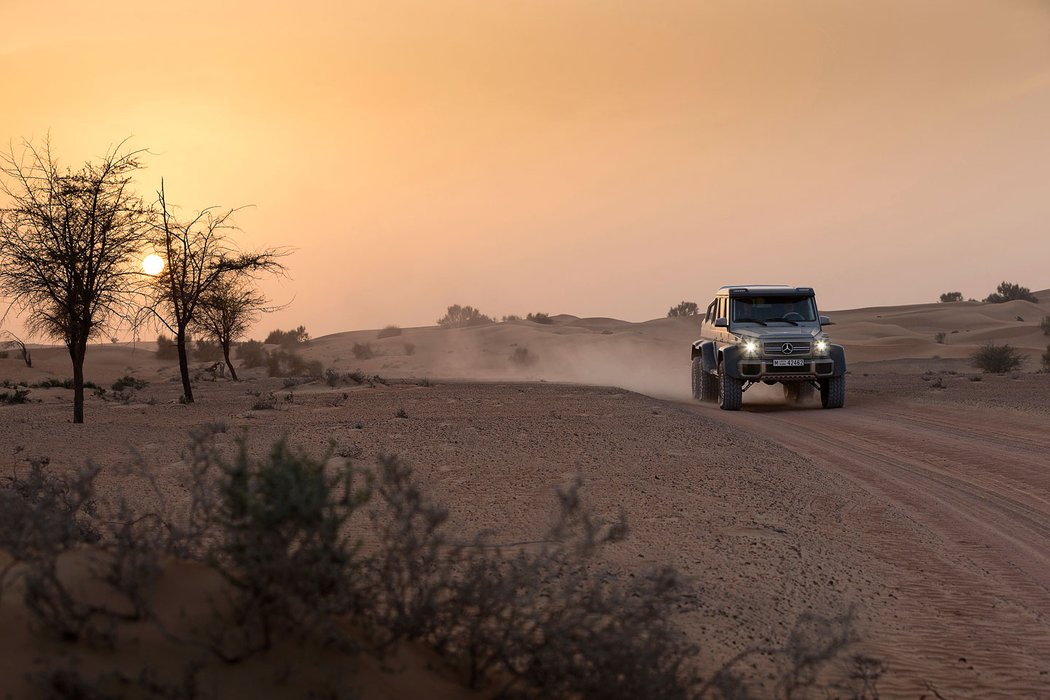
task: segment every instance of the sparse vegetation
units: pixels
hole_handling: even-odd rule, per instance
[[[74,389],[75,383],[73,379],[69,378],[65,379],[48,378],[28,385],[31,388],[53,388]],[[98,389],[98,385],[90,381],[85,381],[83,384],[84,387],[90,389]]]
[[[457,304],[448,307],[446,313],[442,318],[438,319],[437,324],[443,328],[457,328],[489,324],[494,322],[492,319],[473,307],[469,306],[464,307]]]
[[[178,351],[173,339],[163,334],[159,334],[157,338],[157,358],[163,360],[168,360],[177,359],[178,355]]]
[[[1004,281],[998,285],[997,290],[984,299],[985,302],[994,303],[1002,303],[1016,300],[1020,300],[1038,303],[1038,299],[1032,294],[1029,288],[1021,286],[1017,284]]]
[[[231,348],[237,339],[244,336],[261,313],[269,313],[284,307],[269,305],[268,299],[257,290],[255,278],[245,275],[221,277],[202,297],[195,324],[197,328],[212,335],[217,341],[222,350],[223,357],[234,381],[239,380],[231,356]]]
[[[411,356],[415,354],[416,348],[415,344],[411,343],[404,343],[403,348],[404,346],[404,351],[406,356]]]
[[[248,340],[238,344],[236,348],[237,357],[242,361],[244,367],[249,368],[261,367],[266,365],[267,352],[260,341],[252,340]]]
[[[535,355],[530,353],[527,347],[517,347],[512,352],[510,356],[510,361],[515,364],[521,366],[527,366],[535,363],[537,359]]]
[[[223,359],[223,352],[217,341],[202,339],[197,339],[195,343],[192,358],[198,361],[213,362]]]
[[[1043,332],[1044,335],[1050,336],[1050,316],[1044,316],[1040,324],[1040,328]]]
[[[555,323],[548,313],[538,312],[536,313],[528,313],[525,320],[541,324],[549,325]]]
[[[389,325],[377,331],[377,339],[383,339],[383,338],[400,336],[403,331],[398,325]]]
[[[375,357],[375,353],[370,343],[357,343],[355,342],[352,347],[352,353],[356,359],[361,360],[371,359]]]
[[[667,317],[672,317],[693,316],[699,314],[699,308],[697,302],[685,301],[681,301],[678,305],[671,307],[667,313]]]
[[[266,355],[266,364],[268,376],[273,377],[303,377],[318,378],[322,377],[324,369],[320,361],[308,361],[296,352],[281,350],[273,350]]]
[[[442,657],[466,685],[504,697],[661,698],[766,696],[762,689],[774,686],[781,697],[823,696],[838,681],[831,666],[855,640],[851,616],[802,615],[781,645],[746,649],[703,680],[697,676],[697,652],[671,620],[688,587],[671,567],[660,567],[626,576],[606,568],[599,554],[628,535],[624,515],[603,520],[585,506],[578,477],[559,491],[551,530],[530,547],[503,546],[482,535],[463,541],[443,506],[429,502],[408,466],[393,456],[381,456],[373,470],[334,465],[331,453],[315,459],[278,441],[263,459],[253,459],[243,442],[231,463],[220,456],[212,437],[226,426],[207,426],[196,434],[185,456],[190,468],[190,506],[161,502],[146,512],[127,502],[96,504],[93,487],[100,467],[87,467],[68,478],[51,476],[42,460],[31,463],[29,475],[0,479],[0,547],[20,565],[0,572],[22,577],[23,602],[39,629],[69,642],[72,672],[48,667],[37,680],[76,688],[82,697],[123,697],[130,689],[145,690],[155,697],[196,697],[196,676],[203,663],[236,663],[287,639],[306,648],[381,655],[403,641],[426,645]],[[161,629],[172,654],[206,652],[183,676],[162,679],[113,657],[115,671],[76,665],[77,641],[113,643],[132,621],[164,624],[154,613],[155,585],[172,557],[191,560],[220,574],[222,601],[204,628]],[[87,596],[59,575],[58,557],[79,547],[101,554],[89,575],[114,597]],[[855,655],[844,679],[872,689],[885,669],[878,660]],[[366,551],[358,547],[358,533],[368,527],[375,541]],[[346,448],[345,454],[357,457],[361,449]]]
[[[129,389],[136,390],[140,390],[148,386],[148,382],[141,380],[129,375],[125,375],[112,384],[111,389],[116,392],[121,392]]]
[[[944,344],[947,336],[945,332],[941,331],[936,333],[934,337],[935,342],[939,344]]]
[[[974,366],[986,373],[1001,374],[1019,369],[1022,365],[1027,356],[1008,344],[999,345],[989,343],[976,350],[971,357]]]
[[[264,342],[268,344],[278,345],[285,348],[296,348],[309,342],[310,337],[304,326],[300,325],[296,329],[285,331],[275,329],[268,334]]]
[[[24,404],[28,402],[29,390],[18,387],[14,387],[9,391],[5,390],[0,392],[0,404],[6,404],[10,405],[17,404]]]
[[[1041,359],[1044,371],[1050,372],[1050,346],[1049,344],[1041,357]]]
[[[963,301],[963,293],[956,291],[952,292],[947,292],[940,295],[940,302],[943,303],[959,302]]]
[[[504,322],[520,321],[523,320],[521,316],[514,314],[505,315],[500,319]]]

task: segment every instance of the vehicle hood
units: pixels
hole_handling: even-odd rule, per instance
[[[765,342],[782,340],[788,342],[795,340],[808,341],[818,338],[826,337],[826,335],[820,328],[787,326],[789,327],[764,327],[733,329],[733,334],[743,339],[753,339]]]

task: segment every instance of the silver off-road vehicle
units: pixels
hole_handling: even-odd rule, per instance
[[[692,344],[692,389],[694,398],[703,401],[717,401],[723,410],[741,409],[743,391],[760,382],[771,385],[781,383],[788,402],[800,402],[818,390],[823,408],[840,408],[844,405],[846,362],[843,346],[831,344],[822,328],[832,323],[827,317],[818,315],[813,288],[779,285],[735,285],[720,288],[701,322],[701,338]]]

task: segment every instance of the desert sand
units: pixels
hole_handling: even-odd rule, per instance
[[[1043,302],[929,304],[827,312],[837,324],[827,329],[851,359],[846,408],[836,411],[785,405],[775,387],[756,387],[745,395],[743,412],[731,414],[689,399],[688,344],[696,337],[696,318],[661,319],[644,323],[556,315],[550,325],[519,321],[464,329],[414,328],[379,340],[374,329],[315,338],[301,353],[334,369],[382,376],[388,382],[330,387],[323,381],[295,383],[245,369],[243,381],[199,379],[195,405],[180,405],[176,366],[158,361],[151,345],[102,345],[89,349],[87,378],[105,386],[126,373],[151,382],[125,402],[88,396],[85,425],[72,425],[68,389],[32,389],[30,404],[0,407],[0,464],[8,471],[46,454],[53,469],[71,469],[89,459],[104,465],[102,488],[122,489],[120,467],[140,455],[172,494],[187,486],[181,454],[192,427],[219,419],[229,427],[219,440],[231,451],[241,435],[259,455],[279,436],[316,455],[332,446],[362,462],[393,451],[411,463],[432,497],[447,504],[464,535],[487,528],[502,543],[527,542],[545,529],[555,487],[575,472],[583,475],[587,499],[599,513],[627,512],[631,535],[604,555],[623,577],[658,564],[673,564],[691,581],[675,620],[701,649],[700,663],[709,669],[744,648],[780,642],[800,613],[854,610],[861,639],[856,649],[885,660],[888,670],[878,686],[886,697],[1047,697],[1050,683],[1050,374],[1034,372],[1048,339],[1037,326],[1050,311],[1050,292],[1035,293]],[[1009,342],[1030,355],[1023,372],[978,380],[966,357],[987,341]],[[50,647],[5,631],[0,688],[23,697],[25,670]],[[59,348],[37,348],[31,370],[13,356],[0,361],[0,378],[23,384],[69,376],[68,359]],[[0,601],[7,631],[18,616],[10,595]],[[374,358],[356,359],[354,344],[370,344]],[[525,363],[510,359],[520,347],[528,350]],[[272,393],[272,409],[253,408]],[[397,698],[403,687],[376,695]]]

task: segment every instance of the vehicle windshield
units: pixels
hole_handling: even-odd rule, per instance
[[[817,322],[816,309],[813,296],[795,295],[778,295],[765,297],[760,296],[732,298],[731,321],[735,323],[759,323],[765,325],[775,321],[796,325],[800,322]]]

